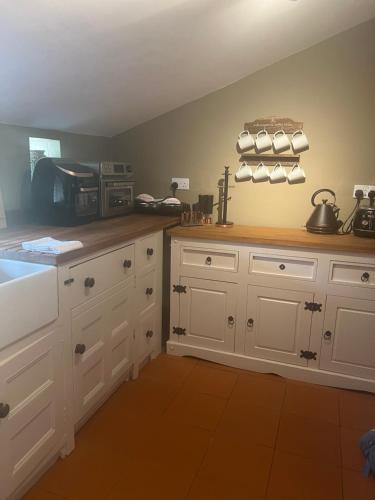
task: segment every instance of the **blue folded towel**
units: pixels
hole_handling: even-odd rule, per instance
[[[363,474],[367,477],[371,474],[375,474],[375,429],[373,429],[364,434],[360,440],[359,445],[366,460],[366,462],[363,470]]]

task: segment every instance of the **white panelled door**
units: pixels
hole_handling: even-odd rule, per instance
[[[56,340],[56,331],[51,330],[36,341],[3,361],[0,365],[0,396],[1,408],[0,431],[0,446],[2,451],[0,477],[0,497],[4,498],[18,487],[35,469],[39,464],[51,454],[55,453],[60,445],[63,435],[64,410],[63,403],[63,375],[62,344]]]
[[[328,296],[327,298],[320,362],[320,368],[327,370],[368,379],[375,379],[375,301],[335,296]]]
[[[179,337],[181,342],[194,346],[216,349],[221,351],[234,352],[234,344],[236,325],[236,297],[238,284],[194,278],[183,277],[180,281],[181,285],[186,287],[186,293],[180,293],[180,317],[179,326],[185,334]]]
[[[245,354],[251,356],[287,363],[307,366],[307,359],[299,357],[301,350],[308,350],[312,317],[311,311],[305,309],[305,302],[313,302],[313,293],[294,291],[248,285],[245,345]]]

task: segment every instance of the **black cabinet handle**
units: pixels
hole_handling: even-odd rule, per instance
[[[368,282],[370,277],[370,274],[368,272],[364,272],[361,277],[361,281],[364,282]]]
[[[0,418],[6,418],[8,415],[10,411],[10,407],[9,404],[0,403]]]
[[[323,336],[325,340],[331,340],[332,336],[332,332],[328,331],[324,332]]]
[[[284,264],[280,264],[279,267],[280,270],[285,270],[286,266]]]
[[[85,344],[77,344],[75,348],[75,353],[78,354],[82,355],[86,350],[86,348]]]
[[[229,326],[233,326],[235,322],[234,318],[231,314],[229,317],[228,315],[228,324]]]
[[[211,265],[212,261],[212,259],[209,255],[206,259],[205,263],[208,265]]]
[[[132,264],[132,261],[127,259],[125,259],[123,263],[123,267],[126,268],[130,268]]]
[[[147,338],[152,338],[154,333],[153,332],[152,330],[147,330],[146,335]]]
[[[250,317],[247,321],[247,327],[249,328],[253,328],[254,324],[254,320],[251,318]]]
[[[153,288],[146,288],[146,292],[145,290],[146,295],[152,295],[153,292]]]
[[[152,248],[147,248],[146,252],[147,254],[147,256],[152,256],[154,253],[154,249]]]
[[[86,288],[93,288],[95,284],[95,279],[91,277],[87,277],[84,282],[85,289]]]

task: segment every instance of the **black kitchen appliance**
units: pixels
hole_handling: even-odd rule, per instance
[[[117,216],[128,214],[134,212],[134,191],[135,187],[134,174],[134,170],[132,165],[125,162],[102,161],[100,162],[80,162],[81,164],[89,167],[95,171],[99,176],[99,214],[101,218]]]
[[[375,209],[374,205],[375,195],[375,191],[371,191],[368,193],[369,203],[369,207],[362,207],[358,208],[355,214],[353,224],[353,231],[356,236],[367,237],[375,237]]]
[[[324,188],[318,190],[312,195],[311,202],[314,207],[314,210],[306,224],[307,231],[320,234],[336,234],[342,225],[342,221],[338,220],[339,210],[340,210],[336,205],[336,195],[332,190]],[[316,197],[322,193],[329,193],[333,198],[333,202],[328,202],[328,199],[323,199],[320,204],[315,204]]]
[[[35,165],[31,186],[33,218],[35,222],[63,226],[73,226],[90,222],[98,217],[99,203],[99,179],[97,174],[88,167],[71,160],[54,158],[42,158]]]

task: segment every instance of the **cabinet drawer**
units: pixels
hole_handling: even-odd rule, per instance
[[[75,266],[70,269],[70,279],[74,280],[71,284],[71,305],[74,307],[98,294],[131,276],[134,272],[134,245],[132,244],[94,259]]]
[[[138,311],[143,312],[148,309],[155,305],[157,297],[156,282],[156,274],[155,270],[151,270],[151,271],[138,278],[137,279],[137,287],[138,307]]]
[[[136,258],[137,272],[142,272],[154,266],[157,260],[159,250],[158,243],[157,234],[152,234],[148,236],[140,239],[136,241]]]
[[[235,251],[215,250],[203,248],[195,248],[183,247],[181,250],[181,264],[184,265],[209,269],[237,272],[238,266],[238,252]]]
[[[344,262],[331,261],[330,270],[330,283],[370,287],[375,287],[375,266],[364,264],[355,264]]]
[[[250,254],[250,260],[249,273],[260,274],[272,276],[294,278],[309,280],[315,280],[317,264],[316,259],[306,259],[284,256],[278,256],[259,254]]]
[[[155,348],[157,342],[160,342],[160,317],[159,309],[155,306],[151,307],[146,313],[140,315],[139,325],[137,331],[137,341],[136,339],[137,347],[136,349],[137,353],[137,361],[141,362],[151,354]]]

